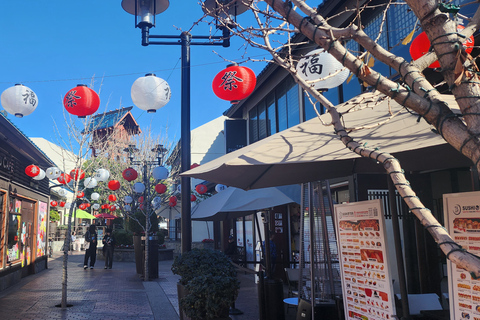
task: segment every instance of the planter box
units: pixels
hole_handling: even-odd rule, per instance
[[[135,262],[135,254],[133,248],[115,248],[114,251],[113,262]],[[158,257],[159,261],[173,260],[173,249],[159,249],[159,253]],[[105,260],[103,253],[102,248],[97,248],[97,260]]]

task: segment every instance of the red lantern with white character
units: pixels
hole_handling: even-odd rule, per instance
[[[108,184],[108,188],[113,191],[115,191],[119,189],[120,188],[120,184],[118,180],[110,180]]]
[[[80,118],[84,118],[96,112],[100,105],[100,99],[97,93],[83,84],[80,84],[66,93],[63,102],[65,108],[70,114],[78,116]]]
[[[114,194],[112,194],[108,196],[108,200],[112,202],[114,202],[118,199],[117,198]]]
[[[58,205],[57,201],[51,201],[50,204],[52,207],[56,207]]]
[[[57,179],[58,182],[62,184],[68,184],[72,179],[69,174],[62,173]]]
[[[79,205],[79,209],[84,210],[88,207],[85,205],[87,204],[83,203]]]
[[[80,191],[78,192],[76,197],[79,198],[85,197],[83,196],[85,195],[83,191]]]
[[[160,194],[162,194],[166,192],[167,188],[167,186],[163,184],[157,184],[155,187],[155,191]]]
[[[59,205],[61,206],[59,207],[64,207],[66,203],[63,201],[61,201]]]
[[[74,169],[70,172],[70,176],[75,180],[81,180],[85,178],[85,172],[83,170],[79,169]]]
[[[431,44],[425,32],[422,32],[413,40],[410,46],[409,51],[411,56],[413,60],[417,60],[424,55],[430,51]],[[467,53],[471,53],[473,49],[474,45],[474,39],[473,35],[463,40],[463,45]],[[430,68],[440,68],[440,64],[437,60],[428,67]],[[464,29],[464,26],[460,25],[457,25],[457,33]]]
[[[129,182],[134,180],[137,179],[138,175],[137,171],[135,169],[131,168],[126,168],[122,173],[123,178]]]
[[[195,187],[196,192],[198,192],[200,194],[205,194],[207,192],[207,188],[204,184],[200,184]]]
[[[28,175],[30,177],[35,177],[39,175],[40,173],[40,168],[37,166],[32,164],[32,165],[27,166],[25,170],[26,175]]]
[[[115,211],[116,210],[116,206],[115,205],[111,205],[109,209],[111,210],[109,211]]]
[[[254,72],[248,68],[234,64],[229,66],[216,75],[212,83],[212,87],[215,94],[221,99],[229,101],[233,104],[235,104],[249,96],[254,90],[256,83],[256,77]]]

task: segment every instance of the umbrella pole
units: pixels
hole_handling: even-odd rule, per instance
[[[390,211],[392,215],[392,224],[394,237],[395,249],[397,264],[397,270],[399,278],[399,282],[403,315],[401,319],[410,319],[408,297],[406,285],[405,271],[404,267],[404,263],[401,245],[400,234],[399,222],[397,209],[396,202],[395,192],[395,188],[392,181],[388,175],[388,182]]]

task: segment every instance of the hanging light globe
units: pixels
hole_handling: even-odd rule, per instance
[[[51,167],[47,168],[45,172],[46,172],[46,177],[53,180],[53,179],[57,179],[60,176],[61,172],[59,168],[57,167]]]
[[[33,180],[41,180],[45,178],[46,174],[44,170],[40,168],[40,171],[38,175],[34,177],[33,176]]]
[[[147,74],[143,77],[140,77],[134,82],[131,88],[131,97],[133,102],[137,107],[150,113],[154,113],[168,103],[171,97],[171,91],[168,83],[164,80],[155,76],[155,74]]]
[[[16,84],[16,85],[7,89],[2,93],[0,98],[3,108],[9,113],[21,118],[32,113],[36,108],[38,104],[38,98],[34,92],[29,88],[20,84]]]
[[[64,197],[67,195],[67,190],[62,188],[58,190],[58,194],[59,196]]]
[[[140,193],[144,192],[145,188],[145,185],[143,183],[139,182],[138,182],[133,185],[133,191],[137,193]]]
[[[109,171],[106,169],[100,168],[102,169],[97,169],[95,174],[94,177],[97,181],[101,182],[105,182],[109,179],[110,175]]]
[[[91,177],[88,177],[84,179],[84,184],[85,188],[95,188],[98,184],[97,180],[95,178]]]
[[[93,204],[92,208],[95,210],[97,210],[101,207],[100,206],[98,203],[94,203],[96,204]]]
[[[96,201],[100,198],[100,197],[99,193],[94,192],[94,193],[91,194],[91,200]]]
[[[130,210],[131,212],[131,206],[127,204],[128,205],[126,205],[123,207],[125,211],[129,212]]]
[[[152,172],[152,176],[157,180],[163,180],[168,178],[169,172],[165,167],[161,166],[157,167],[155,167]]]
[[[127,204],[129,204],[133,202],[133,198],[130,196],[125,196],[124,198],[124,202]]]
[[[215,186],[215,190],[217,193],[226,189],[228,187],[222,184],[218,184]]]

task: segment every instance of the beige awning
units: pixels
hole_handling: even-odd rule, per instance
[[[314,118],[221,157],[183,173],[183,175],[245,189],[252,189],[314,181],[342,177],[361,172],[384,172],[383,167],[368,159],[362,158],[346,148],[333,131],[333,126],[324,126],[318,118]],[[395,155],[400,161],[405,171],[415,171],[441,169],[463,166],[470,166],[471,162],[445,142],[442,137],[432,131],[433,127],[392,100],[379,93],[364,93],[337,107],[348,127],[373,127],[350,133],[350,135],[362,144],[366,143],[369,148],[376,148]],[[457,106],[453,96],[443,96],[450,107]],[[325,123],[330,123],[330,114],[321,115]],[[345,113],[353,108],[355,112]],[[387,122],[393,113],[395,116]]]

